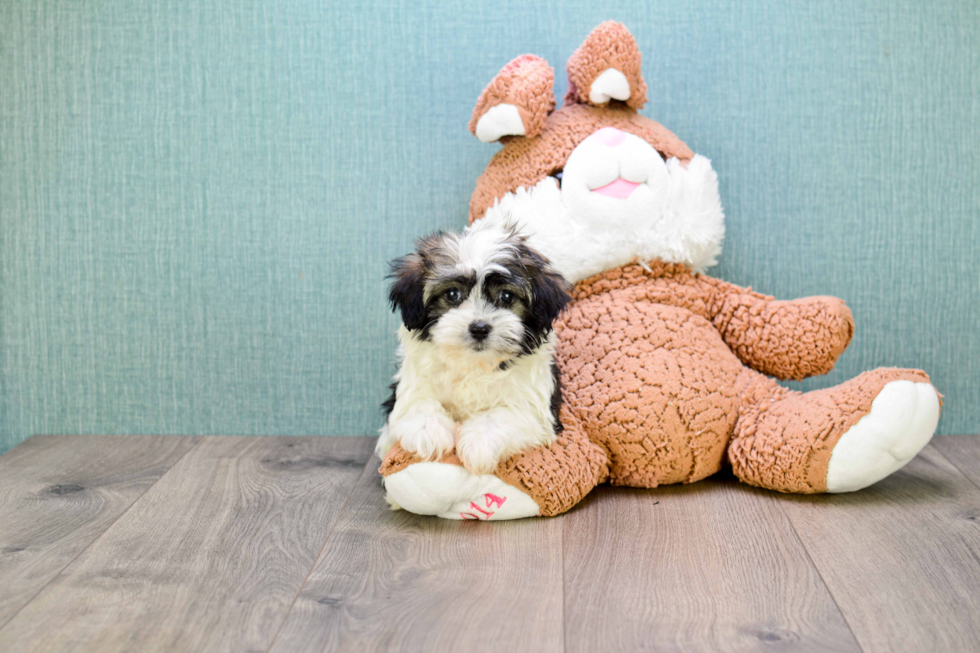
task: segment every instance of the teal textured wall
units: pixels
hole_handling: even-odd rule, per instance
[[[805,389],[832,384],[878,364],[923,367],[947,398],[941,433],[980,433],[980,226],[980,5],[974,0],[782,3],[654,0],[634,3],[569,0],[536,6],[520,1],[387,2],[127,0],[58,2],[0,2],[0,451],[35,433],[361,434],[375,431],[393,361],[395,320],[384,304],[384,261],[405,252],[420,232],[464,224],[471,185],[497,147],[479,144],[465,129],[479,91],[508,59],[528,51],[544,56],[559,70],[558,93],[565,92],[564,61],[594,25],[610,17],[627,23],[641,47],[650,100],[645,111],[714,162],[728,216],[728,239],[717,276],[783,297],[833,293],[847,300],[857,320],[856,338],[831,375],[801,384]]]

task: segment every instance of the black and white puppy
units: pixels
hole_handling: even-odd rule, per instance
[[[392,283],[389,296],[393,310],[401,312],[402,324],[398,331],[400,365],[392,386],[393,394],[384,406],[388,413],[376,450],[382,458],[395,442],[426,460],[437,460],[454,448],[466,468],[475,473],[491,473],[502,459],[527,448],[551,444],[562,427],[558,415],[561,402],[560,380],[553,358],[555,346],[552,324],[569,300],[570,286],[542,255],[529,248],[515,227],[480,221],[461,234],[440,232],[418,240],[416,252],[391,262]]]

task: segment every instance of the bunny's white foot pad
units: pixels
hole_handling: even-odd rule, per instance
[[[867,487],[903,467],[930,441],[936,429],[940,413],[940,401],[935,388],[928,383],[899,380],[885,384],[872,403],[871,410],[843,434],[831,453],[827,476],[827,491],[831,493],[851,492]]]
[[[528,495],[490,474],[480,475],[473,474],[461,466],[436,462],[422,462],[410,465],[404,469],[384,478],[388,503],[395,509],[404,509],[415,514],[434,515],[445,519],[468,520],[510,520],[540,515],[539,505]]]

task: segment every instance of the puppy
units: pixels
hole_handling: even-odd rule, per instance
[[[440,232],[418,240],[416,252],[391,262],[392,283],[389,296],[393,311],[401,312],[402,324],[398,331],[400,365],[392,385],[393,395],[383,404],[388,414],[375,451],[383,458],[395,441],[424,460],[437,460],[454,448],[463,465],[474,474],[492,473],[500,461],[524,449],[551,444],[562,428],[559,418],[561,391],[558,370],[553,359],[555,344],[552,323],[570,300],[570,286],[542,255],[529,248],[514,226],[480,221],[461,234]]]

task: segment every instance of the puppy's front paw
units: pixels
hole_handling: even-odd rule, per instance
[[[500,446],[501,439],[493,420],[486,416],[480,416],[472,419],[461,425],[459,437],[456,447],[457,454],[466,469],[475,474],[491,474],[499,464],[504,449]]]
[[[421,402],[404,417],[390,426],[390,434],[392,439],[400,442],[403,449],[414,453],[424,460],[437,460],[454,448],[456,425],[437,402]]]

